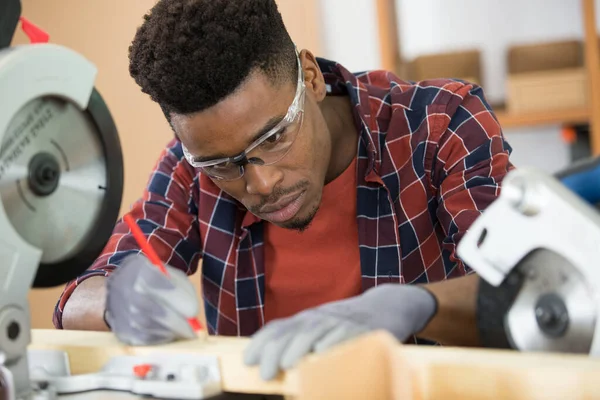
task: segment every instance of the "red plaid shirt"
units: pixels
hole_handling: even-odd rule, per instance
[[[475,219],[499,194],[501,181],[512,167],[509,161],[510,147],[505,141],[498,122],[486,101],[480,87],[457,80],[441,79],[416,83],[404,81],[389,72],[375,71],[352,74],[336,62],[318,59],[331,94],[347,93],[352,101],[356,126],[360,131],[357,171],[357,217],[363,290],[384,283],[424,283],[462,276],[472,271],[457,258],[455,251],[458,242]],[[263,223],[186,162],[179,142],[173,139],[161,154],[142,198],[134,204],[130,211],[164,262],[191,274],[196,272],[198,263],[202,258],[202,285],[209,334],[248,336],[264,325],[264,288]],[[140,251],[126,224],[119,220],[105,250],[93,265],[77,279],[67,285],[56,306],[53,323],[62,329],[62,309],[77,284],[92,276],[110,274],[125,256]]]

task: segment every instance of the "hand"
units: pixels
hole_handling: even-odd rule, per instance
[[[180,339],[191,339],[197,335],[187,322],[187,318],[196,317],[199,310],[199,304],[195,290],[185,273],[170,266],[166,266],[169,276],[165,275],[143,255],[135,255],[127,257],[121,264],[107,279],[107,289],[105,318],[108,325],[120,341],[130,345],[151,345],[170,342]]]
[[[437,311],[437,301],[431,293],[422,287],[411,285],[383,284],[367,291],[360,296],[330,303],[304,311],[291,317],[272,321],[255,334],[244,354],[244,362],[248,365],[260,364],[260,376],[266,380],[274,379],[280,369],[286,370],[295,366],[299,360],[311,351],[322,352],[342,342],[373,330],[385,330],[391,333],[401,342],[406,341],[410,336],[422,331]]]

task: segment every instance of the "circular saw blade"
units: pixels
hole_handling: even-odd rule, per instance
[[[524,277],[523,284],[506,317],[507,330],[513,347],[526,350],[577,353],[590,353],[596,322],[596,309],[593,291],[585,277],[579,269],[558,253],[545,249],[537,249],[528,255],[520,264],[518,268]],[[544,303],[548,304],[547,299],[553,299],[561,305],[556,310],[556,322],[551,324],[544,324],[536,314],[544,308]]]
[[[111,234],[120,209],[123,187],[123,159],[117,131],[109,111],[99,93],[94,88],[87,109],[83,111],[71,102],[55,97],[38,98],[28,103],[12,119],[0,145],[0,203],[14,228],[25,241],[42,250],[41,262],[33,283],[33,287],[51,287],[65,283],[75,278],[91,265],[104,247]]]
[[[481,279],[479,286],[477,320],[480,336],[484,346],[498,348],[510,348],[526,351],[550,351],[576,353],[589,353],[593,339],[596,320],[596,309],[592,290],[582,273],[561,255],[547,249],[536,249],[525,257],[509,274],[503,283],[497,287],[493,286]],[[557,299],[561,304],[560,323],[547,325],[541,323],[537,313],[544,300],[549,298]]]
[[[72,104],[56,98],[37,98],[29,103],[14,116],[0,148],[0,199],[12,224],[23,239],[43,251],[42,263],[56,263],[66,260],[81,249],[100,211],[107,183],[107,167],[104,159],[102,146],[94,125],[89,116],[83,113]],[[45,154],[54,159],[58,168],[58,184],[51,194],[40,195],[34,191],[30,182],[32,173],[31,162],[37,154]]]

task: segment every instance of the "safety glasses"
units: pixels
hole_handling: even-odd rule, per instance
[[[184,155],[188,163],[214,179],[227,181],[239,179],[243,176],[246,164],[263,165],[269,165],[279,162],[288,154],[300,131],[303,121],[305,92],[304,75],[297,52],[298,78],[296,91],[294,99],[285,116],[277,125],[251,144],[245,151],[233,157],[222,158],[208,161],[199,161],[182,145]]]

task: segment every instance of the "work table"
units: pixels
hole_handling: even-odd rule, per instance
[[[375,332],[341,345],[324,354],[308,356],[295,370],[280,374],[277,379],[268,382],[261,380],[257,367],[248,367],[243,364],[242,353],[248,342],[248,338],[201,336],[195,340],[178,342],[159,346],[135,347],[122,345],[111,333],[82,331],[33,330],[30,349],[60,349],[68,353],[72,375],[98,371],[111,357],[122,355],[147,355],[153,353],[194,353],[217,356],[221,371],[222,387],[225,392],[239,393],[280,395],[287,399],[401,399],[405,400],[470,399],[581,399],[600,398],[600,360],[582,355],[524,353],[508,350],[478,349],[429,346],[403,345],[384,332]]]

